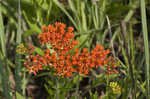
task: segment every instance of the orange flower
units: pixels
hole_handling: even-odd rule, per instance
[[[77,48],[74,49],[75,46],[79,44],[79,42],[75,40],[74,41],[74,36],[73,32],[74,28],[72,27],[68,27],[66,31],[65,27],[66,29],[66,25],[62,23],[58,22],[56,22],[54,26],[52,25],[46,26],[48,27],[44,26],[42,28],[43,33],[39,34],[38,38],[39,38],[40,41],[42,46],[49,44],[50,44],[52,49],[53,49],[53,52],[50,51],[50,49],[45,49],[44,51],[44,55],[30,55],[30,56],[24,64],[29,71],[29,73],[33,73],[36,75],[38,71],[43,69],[43,67],[51,68],[55,68],[54,69],[57,75],[64,77],[71,77],[74,72],[76,72],[80,74],[86,75],[89,73],[90,69],[94,69],[99,67],[103,67],[103,69],[105,69],[108,74],[118,73],[116,69],[117,65],[114,58],[110,57],[108,57],[110,53],[110,50],[106,49],[105,51],[103,46],[97,44],[95,48],[89,52],[88,52],[87,48],[83,48],[81,51]],[[70,52],[71,50],[75,52],[76,53],[72,54]],[[106,70],[105,68],[106,66]]]

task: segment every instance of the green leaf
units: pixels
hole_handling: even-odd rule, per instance
[[[34,51],[40,55],[44,55],[44,53],[42,49],[37,47],[35,47]]]
[[[16,93],[16,99],[24,99],[26,98],[17,92]]]
[[[35,28],[32,28],[30,29],[26,32],[24,33],[24,37],[27,37],[34,34],[38,34],[39,30]]]
[[[38,33],[42,33],[41,29],[40,29],[36,23],[32,23],[29,19],[28,20],[27,13],[23,11],[23,14],[27,22],[32,30],[33,31],[37,32]],[[23,34],[28,36],[29,33],[30,35],[30,32],[28,32],[25,34]]]

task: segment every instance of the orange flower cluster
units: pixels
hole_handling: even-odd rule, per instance
[[[88,49],[84,48],[80,51],[78,48],[74,48],[74,46],[78,45],[78,43],[74,38],[73,30],[75,30],[71,27],[68,27],[66,32],[66,25],[62,23],[56,22],[55,25],[56,26],[50,25],[47,27],[44,26],[42,27],[43,33],[39,34],[39,36],[38,37],[41,42],[42,47],[43,46],[46,45],[50,45],[53,50],[54,51],[50,51],[48,48],[44,50],[44,55],[30,55],[30,56],[24,64],[27,68],[29,70],[29,74],[33,72],[36,76],[36,72],[37,74],[38,70],[42,70],[45,66],[47,67],[54,68],[56,72],[57,75],[64,77],[71,77],[73,73],[77,72],[80,74],[88,75],[90,69],[101,67],[102,67],[104,70],[106,66],[106,71],[108,74],[117,73],[116,68],[115,60],[111,57],[107,57],[110,52],[109,50],[104,50],[104,47],[100,45],[96,45],[96,49],[95,47],[89,54]],[[71,50],[74,51],[74,53],[71,53]]]
[[[39,35],[39,39],[41,40],[41,44],[43,45],[47,44],[51,44],[53,49],[58,53],[56,54],[61,54],[65,55],[68,52],[73,48],[74,48],[75,45],[78,45],[78,42],[74,40],[73,41],[74,35],[73,33],[72,33],[74,29],[72,27],[68,27],[67,32],[65,31],[66,25],[58,22],[56,22],[55,25],[55,27],[51,26],[53,25],[49,25],[48,27],[43,26],[42,29],[45,32]]]

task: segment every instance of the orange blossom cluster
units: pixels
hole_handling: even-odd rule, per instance
[[[30,56],[24,64],[26,66],[29,71],[29,73],[33,73],[32,72],[36,75],[36,73],[40,70],[42,70],[45,66],[47,67],[54,68],[54,71],[55,69],[57,75],[64,77],[71,77],[73,73],[77,72],[77,73],[81,74],[86,75],[88,74],[90,69],[94,69],[100,67],[101,67],[106,70],[106,71],[108,74],[117,73],[116,68],[115,59],[110,56],[109,58],[108,55],[111,52],[107,49],[108,50],[104,50],[104,47],[100,45],[96,45],[96,49],[95,47],[89,54],[88,49],[84,48],[81,50],[77,49],[79,48],[74,48],[74,46],[78,45],[78,41],[74,40],[74,36],[73,32],[74,28],[72,27],[68,27],[66,30],[66,25],[62,23],[58,22],[57,21],[54,26],[52,25],[47,26],[49,27],[42,26],[43,33],[39,34],[38,38],[39,38],[40,41],[42,46],[51,45],[51,47],[53,50],[53,51],[47,48],[48,49],[44,49],[44,55],[40,55],[36,54],[37,55],[30,55]],[[71,51],[74,51],[74,53],[71,53]]]

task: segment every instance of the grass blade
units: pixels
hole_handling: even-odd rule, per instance
[[[6,51],[5,42],[4,38],[5,40],[4,33],[4,28],[2,16],[1,9],[1,3],[0,5],[0,42],[2,53],[2,55],[0,59],[0,75],[1,77],[3,90],[5,95],[6,99],[10,99],[10,97],[8,85],[8,80],[7,82],[8,78],[8,75],[6,75],[6,70],[7,72],[6,68],[7,70],[7,65],[5,64],[6,65],[3,64],[6,58]]]
[[[21,31],[22,33],[21,28],[21,11],[20,0],[18,0],[18,24],[17,37],[17,43],[21,43]]]
[[[1,49],[2,49],[2,53],[4,57],[6,56],[6,48],[5,49],[4,26],[3,26],[3,19],[2,19],[1,8],[0,8],[0,42],[1,42]],[[1,6],[0,6],[1,7]]]
[[[5,76],[7,76],[4,69],[5,69],[4,64],[3,65],[4,61],[3,63],[1,59],[0,60],[0,72],[2,83],[3,90],[5,95],[6,99],[11,99],[10,96],[9,92],[8,83],[7,84],[8,80],[7,77]]]
[[[148,38],[147,23],[146,15],[145,6],[145,0],[140,0],[141,13],[142,25],[142,29],[144,40],[144,48],[146,63],[145,69],[146,71],[146,78],[145,76],[146,80],[146,84],[147,92],[147,96],[146,94],[147,99],[149,99],[150,95],[149,90],[149,79],[150,81],[149,76],[149,51]]]
[[[15,74],[16,88],[17,91],[21,92],[21,61],[20,63],[21,56],[17,53],[15,58],[16,68]],[[21,26],[21,11],[20,0],[18,0],[18,24],[17,37],[16,42],[17,44],[21,43],[21,33],[22,35]]]

